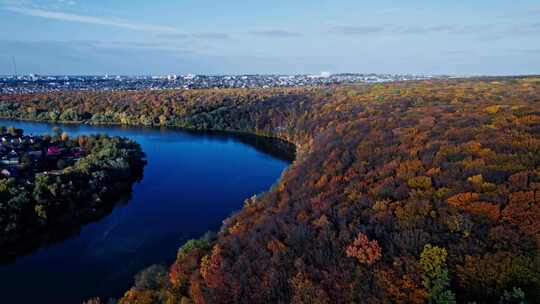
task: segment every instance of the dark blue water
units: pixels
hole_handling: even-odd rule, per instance
[[[174,260],[177,250],[187,239],[199,237],[209,230],[217,231],[226,217],[242,207],[244,199],[269,189],[289,163],[259,141],[221,134],[194,134],[178,130],[62,125],[62,129],[72,135],[103,133],[131,138],[140,143],[147,156],[148,164],[145,168],[143,180],[134,186],[131,198],[98,221],[84,226],[66,239],[17,258],[13,263],[0,265],[0,298],[2,303],[79,303],[90,296],[118,297],[132,285],[134,275],[143,268],[156,263],[170,264]],[[0,120],[0,125],[15,126],[33,134],[52,133],[53,125],[44,123],[17,122]]]

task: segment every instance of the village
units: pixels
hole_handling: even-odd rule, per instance
[[[63,169],[73,164],[84,155],[84,150],[77,145],[69,141],[69,136],[59,130],[55,130],[56,135],[52,136],[48,135],[40,136],[28,135],[24,135],[22,129],[0,127],[0,179],[8,178],[23,179],[27,180],[35,178],[35,174],[56,175],[61,175]]]

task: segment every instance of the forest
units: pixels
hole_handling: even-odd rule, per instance
[[[179,249],[175,263],[167,268],[153,266],[141,272],[119,303],[513,303],[540,303],[540,78],[463,79],[283,89],[238,89],[126,92],[78,92],[0,96],[0,117],[27,120],[65,121],[99,124],[125,124],[243,132],[282,139],[296,145],[296,158],[275,187],[263,194],[247,199],[243,208],[226,220],[218,233],[190,241]],[[100,303],[99,298],[87,303]]]
[[[0,179],[0,259],[8,259],[26,245],[30,246],[30,240],[35,240],[52,229],[60,229],[83,222],[97,214],[106,206],[116,202],[122,194],[130,193],[132,184],[142,177],[142,171],[145,164],[145,156],[138,144],[126,138],[114,137],[103,135],[82,136],[70,138],[68,134],[57,128],[54,135],[30,136],[23,135],[24,131],[19,129],[7,128],[10,132],[0,134],[2,138],[1,149],[8,147],[11,152],[10,165],[3,169]]]

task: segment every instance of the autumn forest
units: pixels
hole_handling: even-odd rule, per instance
[[[18,120],[133,125],[241,132],[282,139],[296,145],[296,158],[276,185],[263,194],[247,199],[243,208],[227,219],[219,231],[188,242],[179,249],[176,261],[167,268],[154,266],[141,272],[119,303],[493,303],[540,303],[540,78],[529,77],[399,82],[382,84],[260,89],[222,89],[102,92],[73,92],[0,95],[0,117]],[[100,303],[97,298],[88,303]]]

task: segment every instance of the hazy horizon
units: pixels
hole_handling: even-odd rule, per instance
[[[123,77],[166,77],[171,75],[182,76],[192,75],[212,77],[233,76],[314,76],[327,77],[331,76],[351,74],[352,75],[380,75],[423,76],[446,77],[518,77],[522,76],[527,77],[540,75],[532,73],[530,74],[427,74],[405,73],[375,73],[367,71],[365,72],[360,71],[332,73],[325,71],[319,71],[321,72],[309,73],[227,73],[229,74],[221,73],[206,74],[202,73],[177,73],[173,72],[169,73],[141,74],[112,74],[108,73],[102,74],[78,74],[74,73],[64,74],[49,74],[27,73],[21,73],[19,72],[15,75],[14,73],[0,74],[0,77],[11,77],[15,76],[19,77],[23,77],[31,75],[47,77],[57,77],[61,76],[78,77],[103,77],[105,76],[114,77],[118,76]],[[322,76],[323,73],[330,73],[328,76]]]
[[[16,58],[17,74],[64,75],[154,75],[177,74],[232,75],[255,74],[317,74],[323,71],[334,73],[371,73],[475,76],[536,75],[540,70],[540,4],[536,1],[440,1],[436,3],[418,0],[410,1],[406,4],[395,4],[390,1],[363,4],[352,0],[330,1],[294,1],[278,0],[268,3],[240,0],[230,2],[157,0],[153,1],[25,0],[0,0],[0,25],[5,30],[0,33],[0,75],[14,74],[12,58]]]

